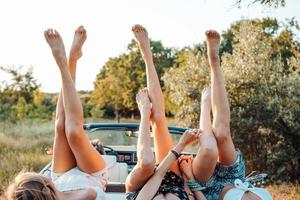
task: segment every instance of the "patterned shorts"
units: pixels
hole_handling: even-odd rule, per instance
[[[176,196],[181,200],[187,200],[189,199],[187,194],[184,189],[184,182],[183,178],[171,171],[167,172],[157,192],[154,197],[160,194],[162,194],[164,195],[168,193],[171,193]],[[128,200],[132,200],[136,199],[141,189],[140,190],[132,192],[126,193],[126,199]]]
[[[242,155],[241,155],[240,151],[237,150],[237,158],[235,162],[231,165],[223,165],[219,163],[218,163],[214,172],[214,173],[209,181],[202,185],[206,187],[206,189],[202,190],[203,193],[207,199],[208,200],[215,200],[219,199],[219,196],[223,188],[228,185],[234,185],[234,183],[235,179],[239,179],[243,181],[244,183],[245,179],[245,167]]]

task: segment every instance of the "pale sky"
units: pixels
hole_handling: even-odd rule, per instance
[[[54,28],[59,31],[65,43],[67,53],[72,41],[75,28],[80,25],[84,25],[87,30],[88,38],[83,48],[83,56],[78,63],[77,78],[77,89],[82,90],[92,90],[96,75],[109,57],[114,57],[126,51],[126,46],[132,38],[131,26],[136,23],[144,25],[148,30],[150,37],[155,40],[161,40],[165,46],[178,48],[198,43],[204,39],[203,34],[205,30],[212,28],[221,32],[229,28],[230,24],[243,18],[260,18],[268,16],[283,20],[287,18],[295,17],[300,23],[300,0],[287,0],[286,7],[277,9],[265,7],[256,4],[249,7],[245,6],[241,9],[233,5],[235,0],[113,0],[87,0],[83,1],[75,0],[53,0],[49,1],[37,0],[0,0],[0,66],[16,66],[23,65],[27,68],[33,66],[34,75],[42,86],[42,91],[49,92],[57,92],[60,88],[59,72],[43,35],[43,31],[48,28]],[[0,82],[9,78],[0,71]]]

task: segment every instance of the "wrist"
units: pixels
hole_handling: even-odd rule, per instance
[[[182,150],[183,152],[184,147],[185,149],[186,144],[182,142],[180,142],[175,146],[174,150],[175,148],[176,150],[181,152]]]

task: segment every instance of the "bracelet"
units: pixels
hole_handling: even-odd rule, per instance
[[[188,179],[187,184],[188,186],[192,192],[199,191],[206,189],[206,187],[202,186],[199,182],[193,179],[189,180]]]
[[[180,154],[174,150],[172,150],[170,151],[174,154],[177,159],[180,157]]]

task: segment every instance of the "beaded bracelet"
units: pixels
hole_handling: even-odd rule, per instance
[[[191,191],[195,192],[196,191],[200,191],[206,189],[206,187],[202,186],[199,182],[193,179],[190,180],[189,181],[188,179],[187,184]]]

